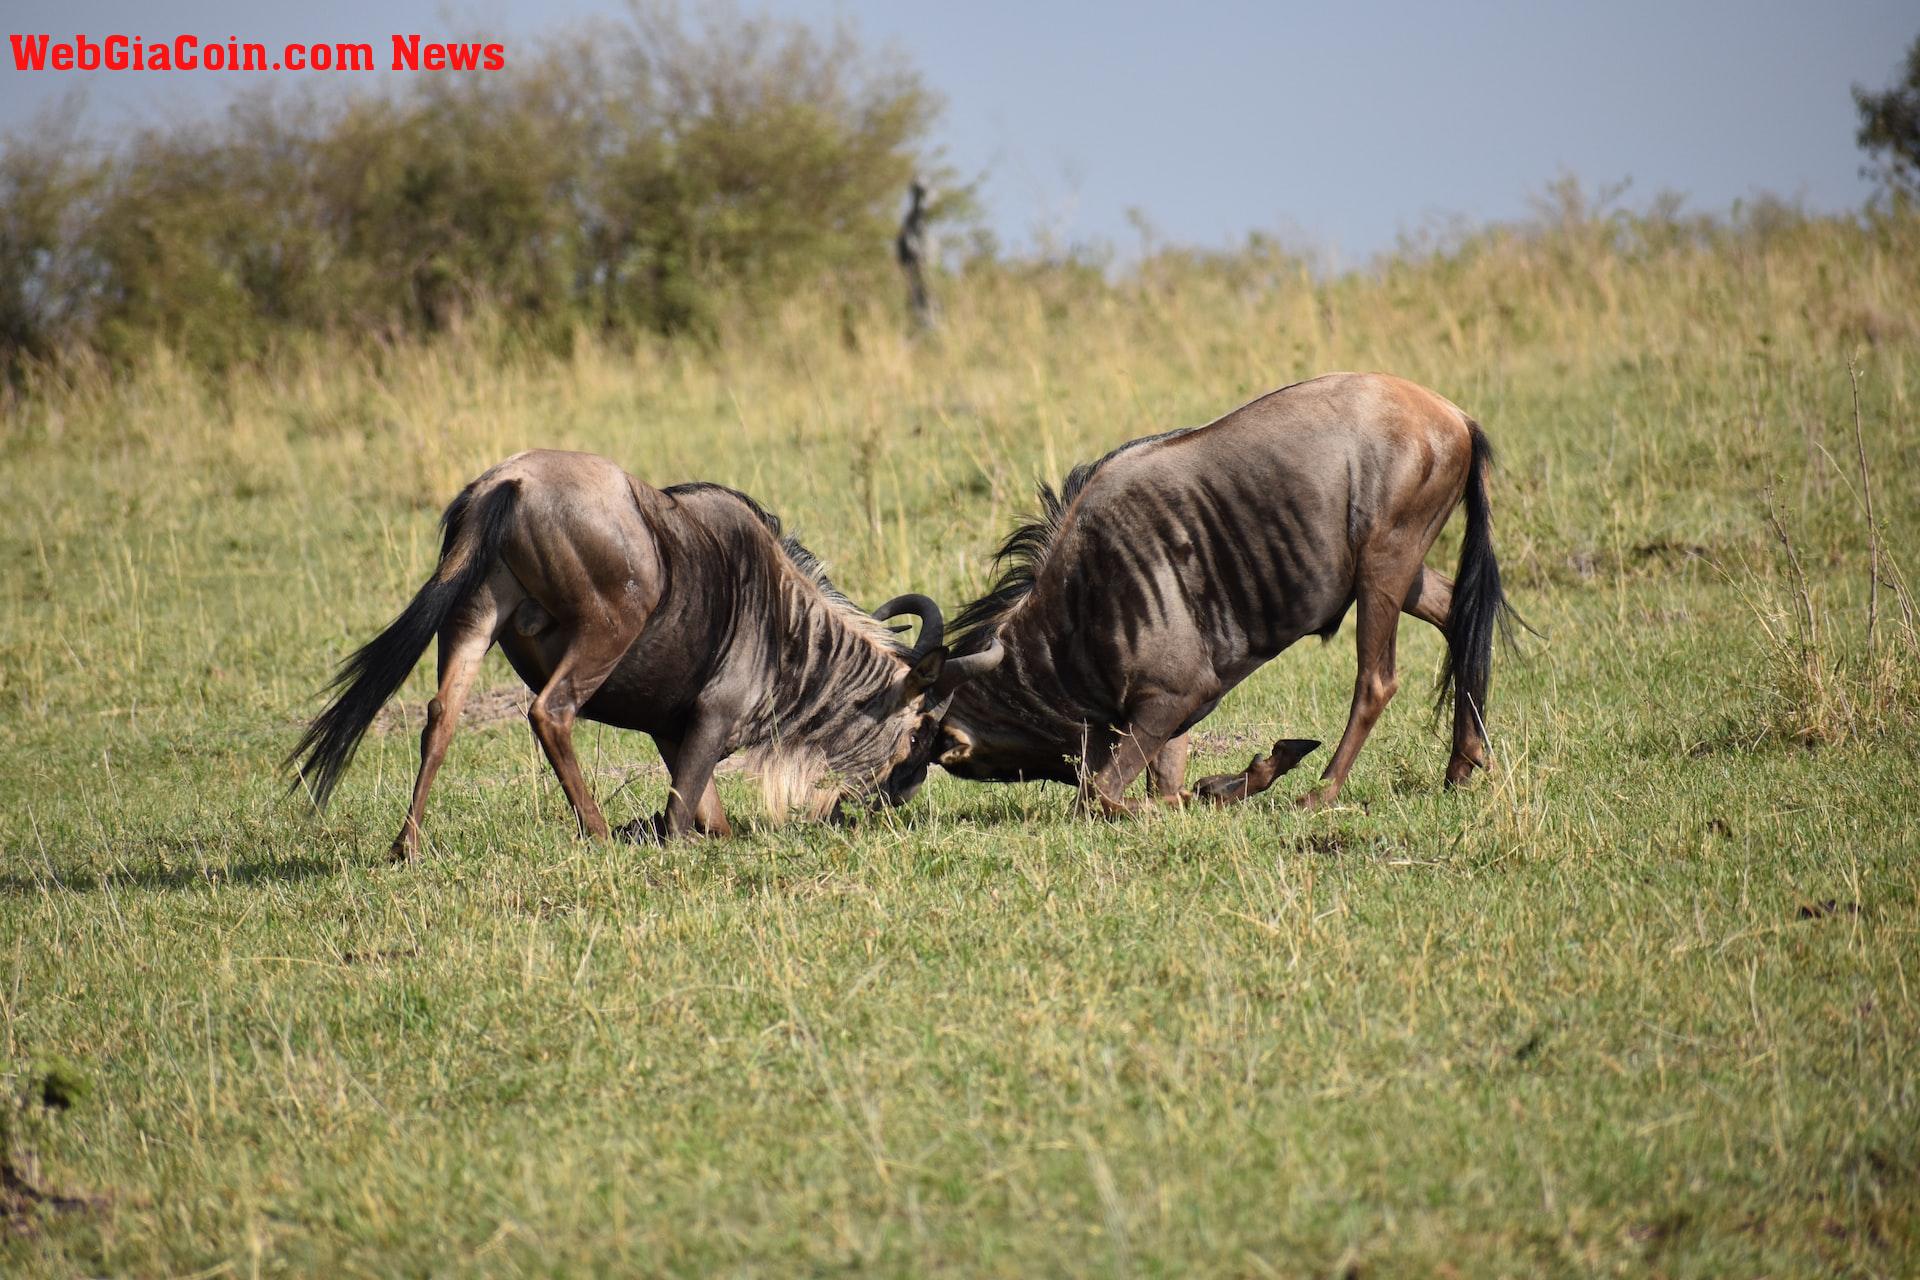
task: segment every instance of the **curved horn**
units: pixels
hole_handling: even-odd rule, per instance
[[[972,678],[983,675],[997,667],[1005,656],[1005,648],[998,636],[990,637],[987,647],[976,653],[946,659],[936,690],[938,696],[947,695]]]
[[[896,596],[872,612],[873,618],[884,621],[903,614],[917,615],[921,622],[920,636],[912,652],[916,659],[925,655],[942,643],[944,636],[944,620],[939,606],[927,596],[915,593]]]

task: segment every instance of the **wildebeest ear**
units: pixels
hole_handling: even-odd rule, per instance
[[[906,676],[905,685],[905,697],[912,697],[937,683],[945,667],[948,652],[944,646],[935,646],[916,660]]]

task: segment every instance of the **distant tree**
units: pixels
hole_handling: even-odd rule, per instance
[[[1856,84],[1852,91],[1861,122],[1856,137],[1858,145],[1874,159],[1872,170],[1891,192],[1910,197],[1920,193],[1920,38],[1916,38],[1906,55],[1902,79],[1884,92],[1872,93]]]
[[[76,328],[93,284],[85,257],[75,250],[75,226],[90,190],[92,174],[75,139],[77,102],[70,99],[35,122],[26,136],[10,139],[0,153],[0,373],[18,365],[22,360],[53,355]]]
[[[750,316],[802,291],[826,286],[859,297],[888,284],[885,252],[900,191],[918,171],[951,186],[926,144],[940,101],[908,64],[862,47],[851,32],[718,8],[690,21],[674,5],[637,0],[626,21],[566,31],[522,54],[502,73],[418,77],[347,98],[265,93],[242,96],[222,114],[132,130],[106,145],[80,145],[70,118],[0,140],[0,375],[68,350],[89,350],[124,365],[159,344],[206,368],[259,359],[292,334],[339,333],[379,338],[448,331],[477,310],[506,319],[510,333],[559,345],[581,324],[613,330],[709,331],[723,314]],[[950,202],[928,208],[930,219],[965,211]]]
[[[925,261],[928,256],[927,220],[929,188],[917,175],[909,186],[909,206],[896,239],[896,258],[907,280],[909,311],[916,330],[930,329],[934,322],[934,308],[925,277]]]

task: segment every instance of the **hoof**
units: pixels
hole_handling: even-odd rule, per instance
[[[1192,794],[1198,800],[1217,805],[1231,804],[1245,798],[1247,782],[1244,774],[1211,775],[1196,782]]]
[[[1290,771],[1321,745],[1317,740],[1295,739],[1281,739],[1274,743],[1271,753],[1265,757],[1255,756],[1241,774],[1214,775],[1199,781],[1194,788],[1196,796],[1218,805],[1234,804],[1263,793],[1281,776]]]
[[[1302,795],[1295,801],[1296,808],[1303,812],[1314,812],[1332,805],[1339,793],[1338,787],[1320,786]]]
[[[1277,773],[1284,773],[1290,771],[1322,745],[1318,740],[1296,739],[1280,739],[1273,744],[1272,753],[1269,759],[1277,768]]]
[[[1079,816],[1090,819],[1116,821],[1137,816],[1141,809],[1140,803],[1129,799],[1114,801],[1098,796],[1091,797],[1083,796],[1077,801],[1075,808]]]
[[[418,856],[417,847],[397,839],[390,848],[386,859],[390,865],[399,866],[406,865],[416,861]]]
[[[638,818],[616,829],[613,834],[619,839],[638,844],[662,844],[665,839],[665,829],[664,814],[657,814],[646,817]]]

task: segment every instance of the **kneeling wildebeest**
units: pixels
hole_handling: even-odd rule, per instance
[[[997,670],[957,692],[935,749],[943,766],[960,776],[984,780],[1051,779],[1080,785],[1082,802],[1110,813],[1134,811],[1124,792],[1143,767],[1161,799],[1183,801],[1189,730],[1256,669],[1306,634],[1330,638],[1356,605],[1358,669],[1348,723],[1309,807],[1335,797],[1376,720],[1396,689],[1395,640],[1403,610],[1441,629],[1448,643],[1440,696],[1454,698],[1449,786],[1488,762],[1484,714],[1493,636],[1508,614],[1491,541],[1485,478],[1492,452],[1478,425],[1440,395],[1397,377],[1343,372],[1271,392],[1206,426],[1138,439],[1071,473],[1060,494],[1041,487],[1042,515],[1007,538],[998,558],[1008,566],[995,588],[957,617],[955,654],[1006,650]],[[1256,796],[1319,744],[1284,739],[1242,773],[1204,778],[1193,794],[1223,804]],[[1455,581],[1424,567],[1423,560],[1452,511],[1465,500],[1467,527]]]
[[[535,696],[530,723],[586,834],[610,834],[576,759],[571,735],[576,716],[652,734],[672,777],[664,815],[633,827],[635,835],[730,834],[712,779],[718,761],[742,748],[765,750],[769,773],[795,790],[827,782],[815,806],[817,817],[842,798],[903,802],[923,781],[940,711],[956,688],[1000,660],[991,644],[964,659],[948,659],[939,607],[924,596],[902,595],[869,616],[834,588],[812,556],[749,497],[720,485],[687,484],[656,491],[601,456],[534,450],[505,460],[468,485],[444,513],[442,551],[436,571],[398,618],[342,666],[336,699],[314,720],[288,759],[318,804],[324,805],[378,711],[397,691],[430,641],[438,636],[438,690],[427,709],[418,777],[393,855],[402,860],[417,852],[426,798],[481,660],[496,641]],[[920,617],[918,644],[907,648],[882,621],[905,612]]]

